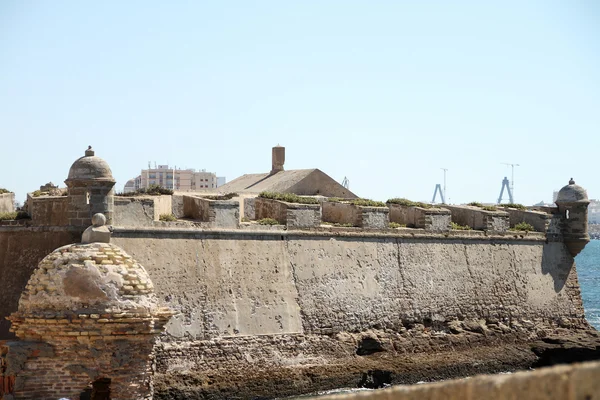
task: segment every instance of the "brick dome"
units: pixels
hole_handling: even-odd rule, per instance
[[[154,314],[159,308],[154,292],[154,287],[145,269],[130,256],[117,246],[109,243],[91,243],[89,244],[75,244],[64,246],[55,250],[41,261],[38,267],[33,273],[19,301],[18,315],[36,318],[67,318],[71,316],[98,314],[118,314],[124,312],[128,314],[145,315]]]
[[[582,187],[576,184],[572,178],[568,185],[564,186],[558,193],[557,196],[556,203],[565,202],[571,202],[588,201],[587,191]]]
[[[75,161],[70,168],[67,180],[64,182],[68,184],[70,181],[86,180],[90,180],[111,182],[115,182],[111,169],[106,161],[99,157],[95,156],[95,152],[90,147],[86,151],[84,156]]]

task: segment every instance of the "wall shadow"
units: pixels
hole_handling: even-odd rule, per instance
[[[550,274],[554,282],[554,289],[556,293],[562,291],[573,267],[574,263],[574,258],[571,256],[563,242],[550,242],[545,244],[544,243],[542,258],[542,273],[545,275]]]

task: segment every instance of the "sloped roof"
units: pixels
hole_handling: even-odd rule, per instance
[[[236,193],[259,193],[265,191],[286,193],[295,185],[313,173],[317,169],[298,169],[278,172],[272,175],[270,173],[252,174],[246,174],[229,182],[218,188],[219,192]]]

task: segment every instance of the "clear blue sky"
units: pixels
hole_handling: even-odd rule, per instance
[[[230,180],[242,174],[270,171],[270,148],[278,143],[287,147],[286,169],[318,167],[338,181],[348,176],[351,190],[361,196],[381,200],[399,196],[417,200],[431,200],[435,184],[443,181],[442,167],[448,168],[448,195],[451,202],[496,201],[503,177],[511,172],[502,162],[519,163],[515,171],[515,193],[518,203],[551,201],[552,191],[566,184],[570,177],[588,189],[589,197],[600,198],[600,2],[594,1],[294,1],[164,2],[150,1],[45,1],[3,0],[0,7],[0,185],[16,192],[19,200],[48,181],[63,183],[72,162],[90,145],[111,165],[119,190],[150,161],[216,172]]]

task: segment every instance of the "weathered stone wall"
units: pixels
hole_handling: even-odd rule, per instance
[[[246,219],[250,220],[254,220],[256,219],[255,206],[255,197],[246,197],[244,198],[243,199],[243,215]]]
[[[483,399],[492,400],[520,399],[557,400],[593,400],[600,392],[600,362],[591,362],[566,366],[559,366],[531,371],[526,371],[508,375],[481,375],[466,379],[419,385],[396,386],[391,388],[369,392],[334,395],[319,397],[320,400],[367,400],[416,399],[423,400],[444,399],[477,400]]]
[[[184,217],[189,218],[200,221],[209,222],[209,213],[208,200],[203,199],[198,197],[183,195],[183,201]]]
[[[287,224],[287,208],[286,203],[270,199],[263,198],[257,197],[254,203],[255,214],[255,218],[258,220],[266,218],[271,218],[277,220],[280,224],[285,225]]]
[[[240,217],[239,214],[239,201],[233,200],[211,200],[203,198],[190,196],[183,196],[184,212],[184,216],[198,221],[208,223],[206,227],[217,228],[238,228]]]
[[[546,232],[550,223],[552,216],[551,214],[544,212],[537,211],[521,210],[509,208],[502,209],[509,214],[509,223],[511,228],[520,223],[524,222],[532,225],[537,232]]]
[[[287,203],[286,219],[287,223],[286,224],[289,229],[302,229],[319,227],[321,224],[321,205],[303,204],[293,204]]]
[[[478,207],[470,206],[464,206],[444,205],[444,207],[450,210],[452,214],[452,222],[462,225],[466,225],[473,229],[496,232],[503,232],[509,230],[509,214],[503,211],[487,211]]]
[[[36,226],[64,226],[68,225],[68,198],[65,196],[42,196],[40,197],[28,197],[28,207],[29,213],[32,219],[32,224]]]
[[[10,192],[12,193],[6,193],[0,194],[0,213],[3,213],[14,212],[14,201],[15,197],[14,193]]]
[[[113,224],[116,226],[126,226],[133,227],[152,226],[155,219],[155,202],[153,198],[145,197],[130,197],[116,196],[114,202],[114,213]]]
[[[298,372],[289,368],[310,365],[328,369],[308,373],[312,376],[335,376],[340,360],[367,368],[370,361],[355,358],[372,350],[416,354],[442,350],[456,354],[458,348],[475,351],[474,346],[492,346],[496,343],[525,343],[530,337],[553,331],[558,326],[586,327],[574,262],[561,241],[545,243],[544,234],[532,233],[521,236],[496,236],[477,231],[436,234],[422,231],[379,233],[355,230],[317,231],[271,231],[122,228],[116,227],[112,240],[145,266],[163,303],[180,312],[169,323],[156,352],[159,384],[172,386],[180,378],[193,393],[205,393],[201,383],[191,383],[199,376],[227,384],[233,372],[260,369],[292,378]],[[17,228],[0,233],[0,244],[11,249],[11,256],[2,260],[2,280],[11,267],[8,260],[20,258],[34,228],[18,228],[28,233],[19,237]],[[15,310],[21,289],[13,283],[9,287],[1,310],[4,316]],[[247,381],[244,390],[251,391],[281,385],[267,382]],[[506,368],[487,353],[483,362],[492,370]],[[23,287],[37,260],[20,264],[32,266],[17,280]],[[467,358],[455,374],[471,373],[472,358]],[[319,388],[321,384],[304,376],[302,388]],[[62,243],[55,243],[51,248],[39,251],[41,258]],[[194,371],[189,383],[179,372]],[[525,357],[524,367],[533,362],[520,350],[518,357]],[[227,391],[223,394],[214,398],[228,398]],[[458,368],[453,363],[443,368]]]
[[[24,289],[30,276],[41,260],[55,249],[67,244],[78,242],[81,237],[81,230],[72,230],[66,227],[0,227],[0,290],[2,294],[0,304],[0,339],[7,339],[15,337],[8,332],[9,324],[5,318],[16,310],[20,294]]]
[[[169,299],[168,305],[182,308],[182,316],[174,318],[167,330],[175,337],[183,337],[186,333],[192,337],[207,338],[225,335],[297,332],[301,319],[303,332],[326,334],[345,331],[359,331],[375,327],[394,329],[416,323],[484,318],[558,321],[562,318],[583,319],[583,311],[572,258],[565,251],[564,244],[559,242],[544,244],[542,236],[527,236],[521,240],[509,239],[485,240],[476,236],[453,237],[433,236],[420,238],[398,235],[338,235],[283,232],[257,232],[247,231],[213,234],[181,231],[169,233],[156,231],[120,233],[113,240],[145,265],[157,287],[157,293]],[[195,310],[215,310],[200,314]]]
[[[451,218],[451,214],[449,210],[441,208],[432,208],[428,209],[414,206],[406,206],[398,204],[388,204],[389,210],[389,218],[391,222],[402,224],[412,228],[419,228],[429,230],[442,231],[446,231],[450,229]]]
[[[172,206],[171,213],[177,218],[182,218],[185,216],[184,209],[184,204],[183,195],[175,195],[175,194],[171,196]]]
[[[350,224],[353,226],[360,226],[360,218],[361,220],[360,209],[347,203],[323,201],[322,204],[322,220],[325,222],[344,224]]]
[[[358,206],[360,210],[360,215],[359,226],[365,229],[384,229],[388,228],[389,224],[389,209],[386,207],[370,207]]]
[[[324,222],[329,222],[333,223],[346,224],[367,229],[384,229],[388,227],[389,223],[389,209],[386,207],[370,207],[360,206],[339,202],[324,201],[322,204],[322,218]]]

